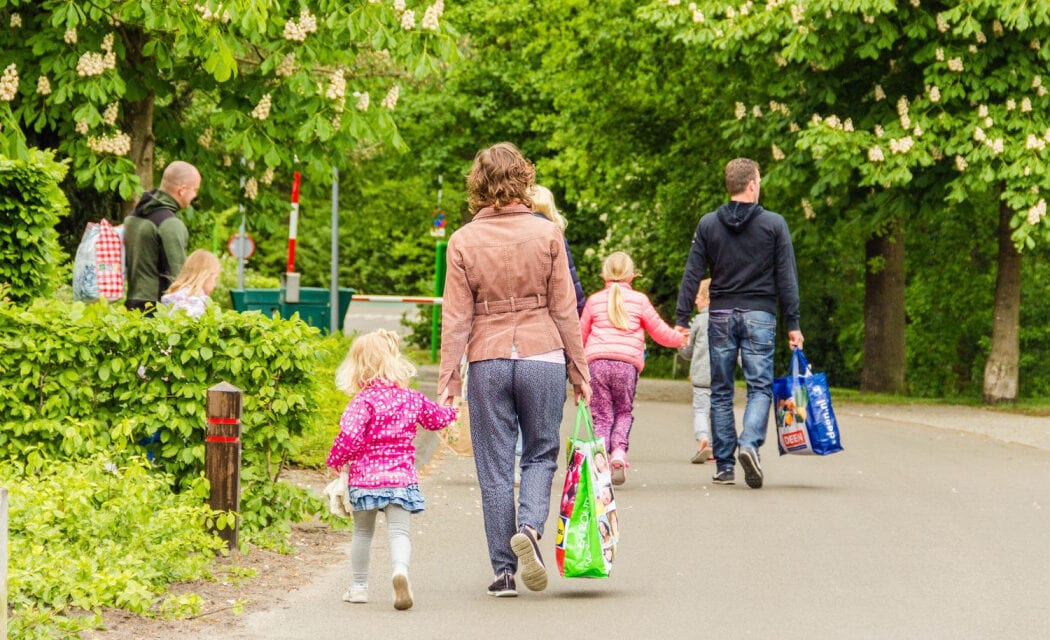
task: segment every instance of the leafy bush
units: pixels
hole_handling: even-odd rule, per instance
[[[299,321],[266,318],[262,314],[225,312],[215,307],[196,320],[181,312],[161,311],[152,319],[119,307],[37,299],[28,309],[0,302],[0,385],[6,390],[0,399],[0,457],[21,461],[32,472],[46,467],[50,461],[104,454],[118,461],[145,451],[134,443],[156,434],[155,466],[167,474],[178,489],[192,488],[204,472],[207,389],[223,380],[243,389],[242,448],[245,494],[278,490],[264,485],[276,482],[282,467],[296,450],[293,440],[317,418],[315,371],[317,330]],[[251,510],[253,501],[242,505],[243,532],[251,537],[254,524],[299,519],[322,510],[322,502],[305,497],[285,503],[278,516],[259,519]]]
[[[95,617],[56,618],[56,614],[73,609],[97,611],[105,607],[113,607],[148,615],[154,607],[171,608],[159,600],[169,583],[209,577],[209,562],[224,546],[224,542],[207,530],[215,515],[205,503],[208,484],[200,479],[180,494],[171,494],[172,477],[154,470],[142,456],[128,458],[120,467],[103,456],[68,462],[53,460],[37,469],[13,460],[0,466],[0,483],[10,489],[9,535],[10,539],[9,600],[14,609],[13,637],[55,637],[95,623]],[[17,629],[36,628],[45,621],[46,635],[27,635]]]
[[[10,296],[17,302],[25,302],[36,296],[50,293],[54,280],[53,275],[61,254],[55,229],[57,222],[68,213],[68,201],[58,186],[67,171],[67,165],[55,161],[52,154],[30,149],[26,160],[16,160],[0,155],[0,282],[10,283]]]

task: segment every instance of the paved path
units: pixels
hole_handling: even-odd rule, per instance
[[[222,637],[260,640],[484,638],[616,638],[924,638],[1033,638],[1050,636],[1050,419],[1026,418],[968,408],[837,406],[846,451],[826,458],[777,457],[774,444],[763,447],[766,488],[710,485],[711,465],[688,465],[692,444],[688,385],[643,381],[638,394],[629,481],[617,494],[622,536],[613,577],[603,580],[564,580],[553,573],[549,589],[539,594],[522,590],[517,599],[496,599],[484,594],[490,577],[472,459],[439,451],[422,484],[429,510],[414,519],[412,575],[416,604],[409,612],[394,611],[388,586],[389,568],[384,525],[377,527],[372,563],[371,603],[352,606],[339,601],[349,577],[349,557],[333,558],[333,567],[270,611],[245,614],[242,631]],[[553,568],[553,524],[542,548]],[[571,428],[572,403],[568,403],[562,432]],[[555,482],[557,494],[564,476],[559,470]]]

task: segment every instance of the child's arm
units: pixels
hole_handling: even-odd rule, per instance
[[[663,321],[646,296],[642,303],[641,325],[652,338],[660,345],[673,348],[680,348],[686,343],[686,338],[680,333]]]
[[[348,404],[340,420],[340,432],[336,437],[326,461],[327,466],[337,470],[346,464],[355,457],[362,443],[365,431],[374,416],[371,405],[359,396]]]
[[[419,423],[425,430],[436,431],[445,428],[457,420],[458,416],[458,410],[451,406],[442,406],[432,401],[420,392],[419,395],[422,405],[419,416]]]

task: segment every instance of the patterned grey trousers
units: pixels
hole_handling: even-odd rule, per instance
[[[560,425],[566,397],[565,365],[539,361],[494,359],[470,363],[468,378],[471,438],[482,499],[483,517],[490,559],[494,573],[517,572],[517,558],[510,547],[509,540],[521,525],[530,525],[541,535],[549,513],[551,492],[560,446]],[[515,447],[519,425],[523,441],[518,507],[515,512],[514,481]]]

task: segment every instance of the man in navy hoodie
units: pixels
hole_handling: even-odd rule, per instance
[[[710,272],[709,348],[711,360],[711,418],[713,450],[717,466],[714,484],[734,484],[735,449],[749,487],[758,489],[764,482],[758,451],[765,439],[772,400],[773,366],[777,303],[788,328],[790,347],[801,349],[804,341],[799,322],[799,298],[794,251],[785,218],[759,206],[760,172],[757,162],[741,157],[726,164],[725,179],[731,201],[702,217],[695,232],[679,291],[676,314],[676,329],[687,335],[690,316],[700,281]],[[747,384],[747,399],[742,432],[738,438],[733,410],[734,378],[738,358]]]

